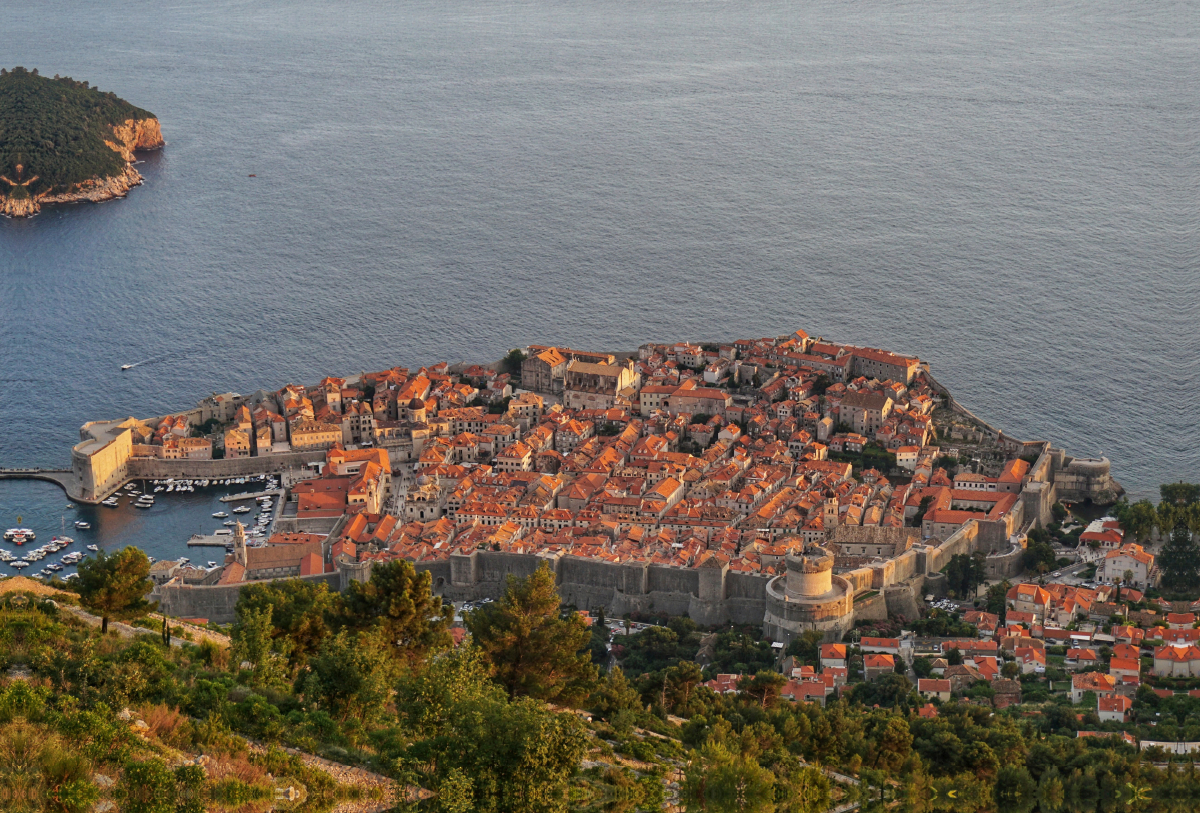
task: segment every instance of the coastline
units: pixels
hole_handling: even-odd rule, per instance
[[[112,127],[115,141],[104,142],[114,151],[120,153],[127,163],[120,174],[103,178],[93,178],[73,185],[69,191],[58,193],[47,192],[39,195],[22,197],[0,196],[0,214],[10,217],[30,217],[36,215],[43,205],[85,202],[99,202],[125,197],[130,190],[144,182],[144,178],[133,166],[135,151],[162,149],[166,143],[162,136],[160,124],[156,118],[126,120],[124,124]]]

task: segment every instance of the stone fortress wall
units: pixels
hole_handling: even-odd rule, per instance
[[[780,585],[773,593],[768,584],[786,577],[730,570],[727,566],[686,568],[639,563],[613,563],[572,556],[547,556],[478,550],[468,555],[454,554],[446,560],[413,563],[417,570],[430,572],[433,593],[458,602],[501,597],[509,576],[521,578],[532,574],[543,561],[553,569],[562,600],[583,610],[603,610],[611,617],[633,612],[687,615],[703,626],[730,623],[764,625],[765,632],[783,641],[806,629],[821,629],[830,640],[839,639],[857,618],[886,618],[889,612],[915,619],[920,598],[927,592],[939,593],[939,572],[955,554],[990,553],[992,549],[973,520],[948,539],[933,546],[917,546],[896,557],[828,577],[835,594],[811,607],[783,597],[786,592]],[[231,622],[240,585],[206,586],[168,584],[155,591],[167,614],[210,619],[219,623]],[[341,561],[335,573],[303,578],[326,582],[334,590],[344,590],[351,579],[368,579],[370,564]],[[1019,572],[1021,548],[987,557],[990,578],[1009,577]]]

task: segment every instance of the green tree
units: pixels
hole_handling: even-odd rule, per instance
[[[738,690],[765,709],[773,705],[776,701],[782,688],[788,682],[782,674],[771,671],[760,671],[753,676],[742,676],[738,682]]]
[[[1200,547],[1196,543],[1190,530],[1185,524],[1179,523],[1174,528],[1168,541],[1158,556],[1158,564],[1162,573],[1161,583],[1164,590],[1179,595],[1194,595],[1200,587]]]
[[[146,555],[139,549],[130,546],[109,556],[103,551],[85,559],[78,566],[78,586],[81,602],[85,608],[101,616],[101,633],[106,633],[110,618],[118,620],[143,614],[156,606],[144,598],[154,587],[148,577],[150,565]]]
[[[1122,527],[1131,541],[1141,541],[1148,537],[1156,525],[1158,517],[1153,504],[1148,500],[1141,500],[1118,511],[1117,515]]]
[[[818,630],[808,630],[790,641],[784,655],[798,657],[807,664],[816,666],[819,659],[820,646],[824,639],[823,633]]]
[[[543,562],[533,574],[523,580],[509,576],[507,588],[501,600],[466,615],[466,626],[491,665],[493,676],[508,692],[510,697],[527,696],[543,700],[570,703],[576,702],[587,696],[596,677],[596,668],[591,664],[589,650],[590,630],[581,616],[575,612],[563,619],[553,571]]]
[[[691,760],[686,770],[683,791],[684,798],[699,803],[702,807],[723,813],[735,811],[739,813],[770,813],[774,807],[776,777],[771,771],[761,766],[755,758],[734,749],[711,736],[698,756]]]
[[[322,642],[329,632],[327,617],[337,609],[339,598],[323,583],[316,583],[295,579],[286,579],[269,582],[253,583],[242,588],[237,603],[238,609],[272,610],[273,637],[287,640],[290,644],[289,652],[293,666],[301,664],[320,650]]]
[[[502,367],[504,372],[512,376],[519,377],[521,373],[523,362],[527,359],[527,355],[519,349],[514,348],[505,356],[502,362]]]
[[[1038,786],[1024,765],[1009,764],[999,768],[994,789],[994,799],[999,813],[1029,813],[1037,804]]]
[[[962,599],[969,596],[974,586],[983,581],[983,574],[979,574],[977,581],[976,560],[974,556],[965,554],[954,554],[947,564],[944,571],[949,589]]]
[[[430,653],[450,647],[452,641],[448,630],[452,619],[452,608],[431,592],[432,579],[428,571],[417,572],[411,563],[404,559],[372,566],[369,582],[352,581],[342,598],[342,606],[336,617],[336,623],[351,630],[363,630],[373,627],[380,629],[393,657],[412,663],[423,661]]]
[[[676,713],[689,716],[693,712],[692,705],[697,687],[703,682],[703,672],[699,665],[691,661],[683,661],[666,670],[664,681],[664,694],[667,700],[666,707]]]
[[[252,671],[252,683],[257,686],[279,686],[285,682],[288,643],[286,639],[276,640],[273,635],[274,627],[272,618],[273,608],[269,605],[261,609],[248,607],[239,609],[235,623],[231,631],[231,663],[236,669],[247,663]]]
[[[615,665],[598,683],[589,700],[588,707],[600,717],[610,722],[618,713],[636,711],[641,705],[639,692],[628,681],[622,669]]]
[[[541,702],[524,697],[510,702],[503,690],[489,680],[486,662],[477,648],[468,645],[433,658],[426,667],[404,677],[398,685],[397,708],[407,728],[421,735],[413,741],[383,748],[385,758],[397,761],[401,771],[412,771],[420,778],[422,786],[430,787],[453,803],[443,809],[473,810],[482,813],[549,813],[568,810],[567,783],[589,747],[589,737],[575,714],[553,713]]]
[[[1160,494],[1162,502],[1176,506],[1186,506],[1200,502],[1200,484],[1185,483],[1181,482],[1160,485]]]
[[[343,631],[325,640],[318,655],[309,660],[309,671],[303,682],[303,694],[340,719],[354,718],[364,723],[370,713],[380,711],[391,696],[396,667],[394,659],[390,657],[389,642],[383,638],[382,630],[375,629],[354,634]]]

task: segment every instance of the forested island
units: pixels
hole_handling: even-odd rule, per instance
[[[43,204],[82,201],[100,201],[123,196],[129,189],[141,183],[143,178],[132,165],[134,150],[161,148],[164,143],[157,118],[152,113],[82,82],[65,77],[44,78],[35,70],[18,67],[11,70],[0,69],[0,215],[27,216],[35,214]]]

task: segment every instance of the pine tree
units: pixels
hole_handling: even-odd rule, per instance
[[[107,555],[103,551],[83,561],[78,567],[80,599],[84,607],[101,616],[101,632],[106,634],[110,618],[132,617],[153,609],[154,605],[144,598],[152,590],[153,584],[148,578],[150,564],[146,556],[139,548],[127,547],[115,554]]]
[[[554,572],[543,562],[539,569],[525,579],[509,578],[506,592],[500,601],[467,615],[466,626],[491,665],[493,677],[506,689],[511,697],[527,696],[542,700],[572,703],[586,696],[597,676],[588,649],[591,632],[581,616],[575,613],[566,618],[561,617],[559,596],[556,590]]]
[[[1178,522],[1175,526],[1167,543],[1159,554],[1158,563],[1162,573],[1162,587],[1171,593],[1193,595],[1200,589],[1200,547],[1196,543],[1189,528],[1182,522]]]

